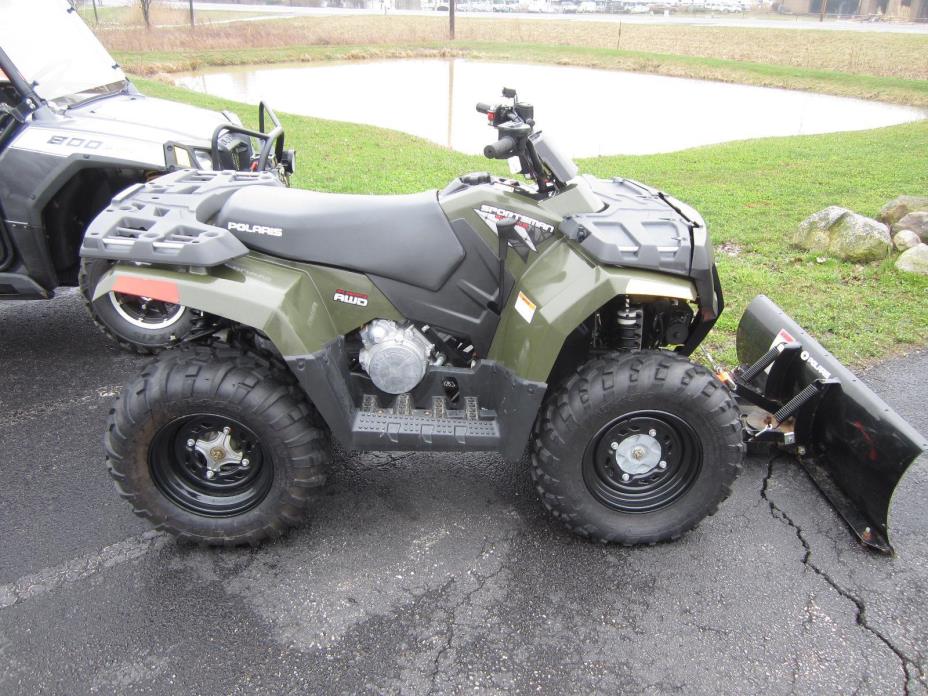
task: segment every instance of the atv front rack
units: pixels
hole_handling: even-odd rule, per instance
[[[180,170],[160,177],[148,183],[134,185],[116,196],[109,207],[97,216],[86,232],[81,248],[81,257],[138,263],[203,267],[218,266],[248,253],[247,247],[229,231],[209,223],[229,197],[244,186],[259,185],[281,186],[278,179],[272,172],[215,172]]]
[[[888,539],[888,513],[893,492],[908,467],[928,446],[924,438],[768,298],[761,295],[753,300],[740,321],[737,334],[737,350],[742,365],[731,374],[719,374],[741,404],[747,443],[774,443],[794,453],[813,481],[864,544],[887,554],[893,551]]]

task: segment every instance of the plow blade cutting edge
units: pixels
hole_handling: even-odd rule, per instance
[[[928,441],[767,297],[760,295],[751,302],[741,319],[737,331],[737,352],[741,365],[732,376],[734,389],[747,416],[746,429],[750,440],[775,443],[792,450],[815,483],[865,545],[885,553],[893,553],[888,538],[888,516],[892,494],[906,470],[928,446]]]

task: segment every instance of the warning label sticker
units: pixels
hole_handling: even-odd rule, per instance
[[[531,323],[537,306],[522,292],[520,291],[515,303],[515,309],[526,322]]]

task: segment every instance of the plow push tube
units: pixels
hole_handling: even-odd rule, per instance
[[[893,492],[907,469],[928,446],[922,436],[767,297],[760,295],[753,300],[740,320],[737,332],[737,353],[742,366],[736,374],[737,392],[769,399],[768,412],[778,405],[783,413],[790,412],[789,403],[799,406],[781,420],[793,430],[780,441],[793,445],[800,462],[821,491],[829,500],[865,545],[885,553],[893,553],[888,538],[888,513]],[[772,361],[768,370],[752,370],[746,366],[760,366]],[[774,361],[765,358],[776,347],[779,354]]]

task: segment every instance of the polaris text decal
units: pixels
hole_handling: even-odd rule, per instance
[[[819,374],[822,379],[830,379],[832,376],[831,372],[818,362],[807,350],[803,349],[799,354],[800,359],[808,364],[813,370]],[[771,347],[776,347],[781,353],[787,343],[791,343],[796,342],[792,335],[784,329],[781,329],[774,338]],[[768,366],[768,373],[770,368]]]
[[[341,289],[337,289],[334,294],[333,299],[335,301],[361,307],[366,307],[368,304],[368,295],[345,290]]]
[[[536,246],[554,234],[553,225],[511,211],[486,204],[482,204],[480,208],[474,210],[496,234],[496,222],[509,218],[514,218],[518,220],[516,230],[522,240],[531,251],[536,251]]]
[[[261,235],[275,237],[282,237],[283,228],[275,227],[271,227],[259,225],[251,225],[247,223],[233,222],[229,222],[227,226],[230,231],[235,231],[246,232]]]

